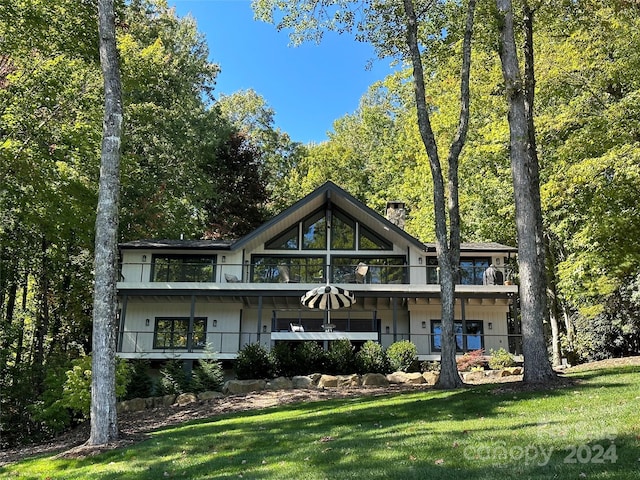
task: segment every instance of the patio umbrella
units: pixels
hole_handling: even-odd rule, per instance
[[[347,290],[336,286],[326,285],[307,291],[301,298],[301,303],[308,308],[326,310],[333,310],[353,305],[356,301],[354,294]]]

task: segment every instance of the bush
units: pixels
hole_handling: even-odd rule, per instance
[[[153,382],[148,372],[150,367],[150,362],[147,360],[129,360],[128,362],[130,373],[130,379],[124,399],[126,400],[136,398],[144,398],[152,396],[154,392],[154,387]]]
[[[355,351],[354,347],[348,339],[341,339],[332,342],[329,350],[326,356],[327,360],[325,369],[327,374],[351,374],[356,372],[356,368]]]
[[[300,374],[305,365],[297,361],[295,353],[295,344],[288,342],[279,342],[271,349],[271,355],[274,366],[274,372],[275,376],[293,377]]]
[[[296,363],[297,367],[295,371],[297,375],[306,375],[314,373],[323,372],[328,361],[326,353],[321,346],[314,342],[303,342],[294,349],[294,360]]]
[[[421,372],[433,372],[437,373],[440,372],[441,366],[440,362],[438,361],[425,361],[421,363],[420,368]]]
[[[363,374],[370,373],[378,373],[385,374],[391,371],[389,360],[381,345],[378,343],[370,340],[366,342],[356,354],[356,363],[359,373]]]
[[[159,385],[159,395],[177,394],[181,394],[190,390],[190,379],[185,371],[183,362],[178,360],[169,360],[160,370],[161,377]]]
[[[458,370],[464,372],[469,371],[473,368],[480,367],[484,368],[486,364],[486,360],[484,357],[484,351],[481,349],[478,350],[470,351],[459,357],[456,360]]]
[[[258,343],[247,344],[238,352],[238,356],[234,364],[234,369],[238,379],[264,379],[273,378],[275,369],[273,359],[266,350]]]
[[[224,374],[221,363],[214,359],[204,359],[199,361],[198,365],[194,369],[192,377],[192,387],[191,391],[194,393],[199,393],[205,391],[217,391],[221,390],[224,382]]]
[[[417,347],[411,342],[407,340],[403,340],[394,343],[388,347],[387,354],[392,371],[399,371],[408,372],[414,368],[414,366],[417,362]]]
[[[493,370],[499,370],[504,368],[511,367],[517,365],[510,353],[503,348],[498,349],[500,350],[490,350],[490,357],[488,361],[489,368]]]

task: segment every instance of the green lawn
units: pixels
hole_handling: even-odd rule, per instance
[[[457,391],[431,391],[308,403],[226,416],[186,424],[154,433],[143,443],[80,460],[32,459],[0,468],[0,478],[83,479],[243,478],[248,479],[497,479],[640,479],[640,366],[629,366],[608,370],[585,371],[571,376],[581,382],[572,387],[533,392],[495,391],[508,385],[484,385]]]

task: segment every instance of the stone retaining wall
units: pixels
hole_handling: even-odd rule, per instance
[[[161,397],[139,398],[118,402],[118,412],[132,412],[162,407],[181,406],[196,402],[206,401],[231,395],[240,395],[267,390],[311,389],[385,387],[391,384],[420,385],[418,384],[435,385],[440,375],[435,372],[414,373],[396,372],[387,375],[372,373],[361,375],[356,374],[348,375],[332,375],[314,374],[306,376],[297,376],[292,378],[280,377],[269,380],[229,380],[225,382],[221,392],[209,391],[198,394],[188,393],[177,395],[166,395]],[[488,378],[502,377],[508,375],[521,375],[521,370],[516,368],[496,371],[487,371],[467,372],[461,374],[464,381],[475,381]]]

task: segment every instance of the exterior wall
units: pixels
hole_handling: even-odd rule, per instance
[[[509,307],[504,300],[468,299],[465,303],[465,320],[478,320],[483,321],[483,348],[488,355],[491,350],[497,350],[502,347],[508,350],[508,334],[507,315]],[[436,300],[427,305],[414,305],[411,309],[411,340],[417,347],[420,360],[438,360],[441,352],[432,349],[432,340],[431,321],[441,319],[441,308],[440,303]],[[455,320],[462,320],[462,308],[458,300],[455,310]]]
[[[177,300],[170,301],[153,297],[155,301],[128,300],[127,305],[124,330],[121,334],[122,344],[119,355],[124,358],[202,358],[214,351],[219,359],[235,358],[240,344],[240,321],[242,305],[229,303],[225,304],[196,301],[194,317],[206,317],[206,342],[210,349],[194,349],[190,352],[185,349],[177,349],[169,351],[153,348],[155,321],[156,317],[179,317],[186,318],[190,317],[191,305],[190,300]],[[149,326],[146,325],[146,319],[149,319]]]

